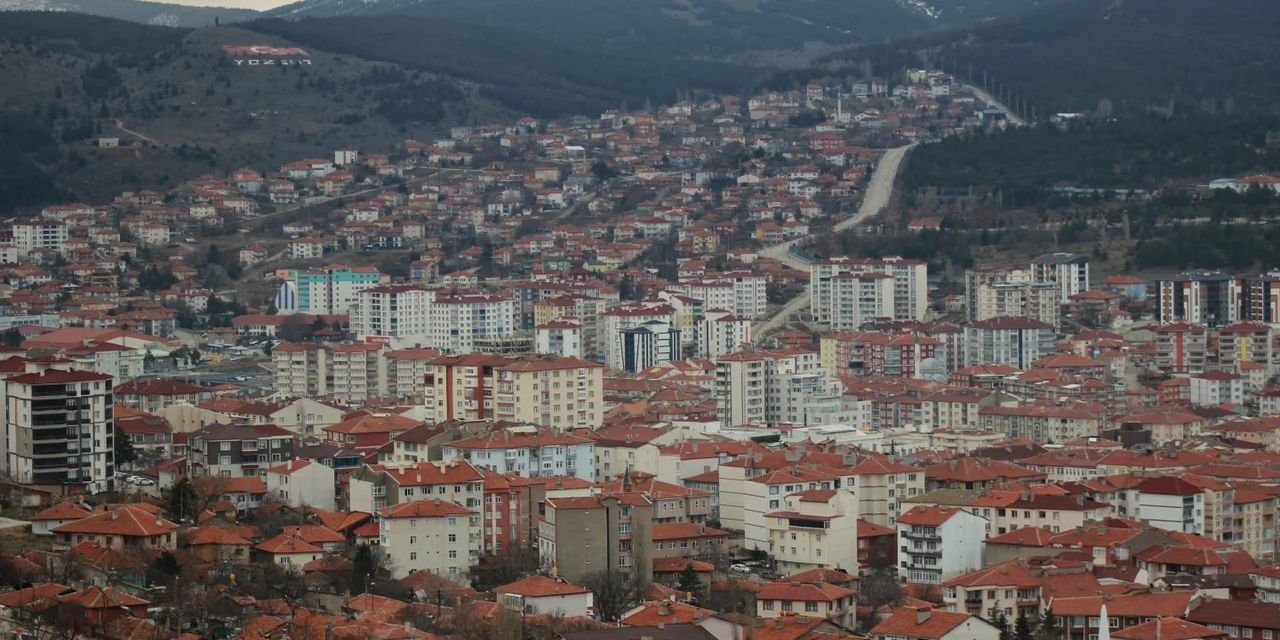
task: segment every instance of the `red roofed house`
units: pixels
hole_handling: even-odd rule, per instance
[[[1231,635],[1226,631],[1205,626],[1176,617],[1162,617],[1111,633],[1111,637],[1117,640],[1213,640]]]
[[[780,581],[763,584],[756,596],[756,615],[761,618],[776,618],[792,613],[828,619],[837,624],[850,628],[854,625],[856,613],[856,593],[850,589],[822,582],[806,583],[797,583]]]
[[[592,617],[594,613],[594,593],[589,589],[574,585],[561,579],[553,578],[541,575],[537,575],[493,589],[499,603],[508,610],[530,614],[551,614],[558,611],[566,616],[581,616]]]
[[[116,386],[115,390],[116,398],[119,403],[152,413],[177,404],[188,404],[193,406],[211,397],[210,391],[203,387],[179,380],[165,379],[138,379]]]
[[[71,502],[60,502],[39,512],[30,518],[32,525],[32,534],[54,536],[53,529],[65,524],[78,521],[91,516],[91,512]]]
[[[880,640],[998,640],[1001,634],[999,629],[981,618],[964,613],[938,611],[925,607],[913,607],[908,606],[900,608],[889,617],[878,624],[871,631],[872,636]]]
[[[268,556],[272,563],[300,572],[306,563],[319,559],[325,555],[324,549],[318,545],[307,542],[295,533],[281,533],[275,537],[260,544],[256,547],[259,552]]]
[[[420,421],[395,414],[361,412],[356,415],[339,423],[323,427],[327,439],[335,444],[367,453],[374,451],[388,444],[393,437],[420,425]]]
[[[55,527],[52,531],[57,536],[59,545],[66,548],[85,542],[91,542],[106,548],[120,550],[126,549],[135,550],[160,548],[171,549],[175,548],[178,525],[148,511],[132,505],[127,505],[114,508],[96,515]]]
[[[464,578],[483,550],[481,514],[455,503],[437,499],[421,499],[401,503],[379,510],[380,552],[390,563],[393,577],[399,579],[414,571],[428,571],[453,580]]]
[[[857,537],[859,497],[852,492],[836,489],[810,489],[786,495],[780,510],[765,513],[764,517],[777,570],[783,573],[791,573],[827,566],[855,570],[858,565],[857,548],[848,542]]]
[[[925,584],[942,584],[947,580],[983,566],[983,541],[986,536],[987,519],[960,508],[937,506],[917,506],[902,514],[897,521],[899,556],[899,573],[908,583]]]

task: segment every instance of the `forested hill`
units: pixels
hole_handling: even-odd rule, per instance
[[[661,103],[673,100],[679,90],[732,93],[750,89],[762,73],[759,69],[728,63],[674,58],[660,47],[647,47],[628,52],[597,51],[577,43],[574,39],[553,40],[502,28],[397,16],[378,16],[298,20],[269,20],[246,23],[243,27],[284,38],[303,45],[478,82],[483,95],[522,112],[544,117],[595,113],[624,105],[639,107],[647,101]]]
[[[111,18],[156,26],[193,27],[211,26],[219,23],[224,24],[252,19],[260,15],[257,11],[219,7],[205,7],[174,4],[144,0],[0,0],[0,12],[11,11],[33,11],[78,13]]]
[[[1269,110],[1280,105],[1280,74],[1273,73],[1280,61],[1275,25],[1280,18],[1280,3],[1273,0],[1223,0],[1211,3],[1182,0],[1062,0],[1024,14],[974,27],[901,40],[885,45],[857,48],[830,56],[809,70],[779,77],[774,82],[792,84],[820,76],[859,72],[868,63],[880,73],[926,64],[943,68],[980,85],[984,77],[1036,109],[1038,114],[1068,111],[1092,111],[1101,107],[1115,114],[1186,105],[1205,111]]]

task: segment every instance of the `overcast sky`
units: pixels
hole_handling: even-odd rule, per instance
[[[231,7],[264,10],[280,6],[291,2],[294,0],[157,0],[169,3],[196,6],[212,6]]]

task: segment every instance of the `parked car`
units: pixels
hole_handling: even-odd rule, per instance
[[[751,572],[751,567],[744,564],[739,563],[735,563],[730,566],[730,571],[737,573],[747,574]]]

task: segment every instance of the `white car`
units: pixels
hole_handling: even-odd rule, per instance
[[[154,485],[154,481],[148,477],[136,476],[130,476],[127,480],[127,482],[138,485],[143,486],[149,486]]]
[[[730,566],[730,571],[737,573],[741,573],[746,574],[751,572],[751,567],[744,564],[739,563],[735,563]]]

